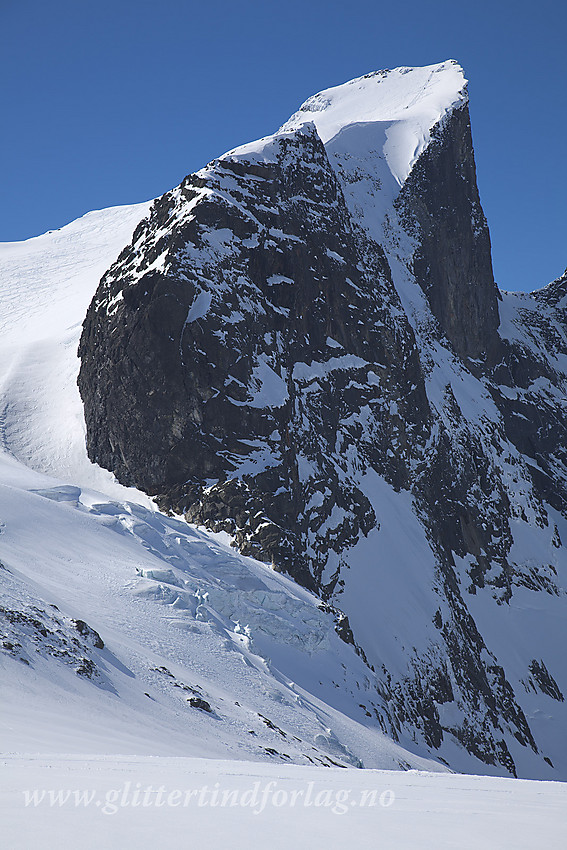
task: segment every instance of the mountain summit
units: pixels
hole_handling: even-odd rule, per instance
[[[296,129],[308,122],[313,122],[319,136],[329,151],[335,152],[342,149],[352,155],[361,154],[374,161],[375,175],[384,179],[387,169],[399,187],[403,185],[416,161],[431,141],[431,130],[454,108],[467,104],[466,81],[461,67],[454,60],[421,68],[402,67],[397,69],[373,72],[344,84],[321,92],[309,98],[283,126],[282,131]],[[254,144],[237,149],[242,152],[254,149]]]
[[[493,279],[489,232],[478,194],[465,80],[460,66],[451,61],[427,67],[376,72],[311,97],[277,133],[224,154],[157,200],[99,286],[86,315],[81,341],[79,385],[85,411],[89,457],[127,483],[155,497],[159,505],[211,530],[227,532],[241,552],[267,562],[316,593],[333,616],[340,636],[355,646],[383,708],[380,720],[391,737],[409,736],[422,748],[456,767],[485,765],[514,774],[539,775],[553,765],[567,775],[566,739],[550,731],[565,720],[567,669],[561,648],[565,610],[567,514],[566,320],[563,279],[532,295],[500,294]]]

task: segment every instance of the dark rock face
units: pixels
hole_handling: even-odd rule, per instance
[[[479,198],[468,107],[464,105],[452,112],[443,125],[435,128],[433,140],[415,165],[398,198],[397,205],[417,223],[419,247],[414,259],[414,272],[417,281],[426,293],[433,313],[457,354],[463,358],[478,358],[492,353],[497,345],[498,311],[498,292],[493,275],[489,231]]]
[[[202,176],[189,176],[177,191],[162,198],[102,282],[88,313],[81,342],[79,383],[85,406],[90,457],[128,483],[159,497],[161,506],[187,512],[188,520],[233,533],[242,551],[285,568],[298,580],[314,588],[331,548],[337,554],[376,524],[375,515],[352,473],[347,451],[361,451],[369,463],[396,486],[408,486],[411,443],[428,428],[429,411],[412,330],[403,316],[382,250],[355,236],[339,184],[314,129],[278,137],[271,162],[251,165],[228,159],[212,163]],[[362,406],[368,410],[368,432],[364,438],[357,416]],[[165,248],[166,257],[159,271],[150,266]],[[400,443],[399,455],[390,450],[394,432]],[[195,216],[185,216],[185,207],[196,200]],[[332,511],[340,513],[340,521],[329,527]],[[323,492],[322,502],[313,503],[313,495]]]
[[[190,706],[194,708],[199,709],[208,713],[213,713],[210,704],[206,701],[199,697],[192,697],[187,700]]]
[[[523,641],[526,626],[521,618],[501,629],[496,611],[505,609],[519,592],[563,598],[560,525],[567,516],[567,419],[562,402],[567,386],[562,359],[567,353],[566,276],[534,296],[501,296],[493,280],[488,229],[478,195],[468,110],[464,104],[446,115],[397,197],[383,245],[372,239],[349,199],[348,183],[359,179],[344,157],[338,171],[312,125],[274,136],[259,155],[226,155],[163,196],[102,280],[84,321],[79,386],[84,403],[89,457],[127,483],[154,495],[161,508],[184,513],[188,521],[230,533],[240,551],[270,563],[317,593],[336,615],[338,633],[356,646],[389,710],[388,730],[394,737],[408,732],[432,751],[455,741],[481,761],[515,774],[518,753],[546,761],[527,718],[526,692],[561,702],[563,695],[553,662],[526,645],[519,670],[504,662],[510,640]],[[406,593],[420,595],[421,642],[411,643],[400,624],[404,663],[384,657],[382,646],[390,636],[379,625],[400,598],[389,594],[390,573],[406,568],[381,551],[382,497],[377,497],[376,480],[390,496],[407,493],[412,505],[411,524],[396,526],[396,534],[426,541],[416,557],[435,562],[431,579],[418,575],[419,593],[408,580]],[[366,541],[376,541],[374,570],[382,576],[374,612],[377,639],[360,640],[359,598],[349,592]]]
[[[488,371],[492,386],[491,392],[502,416],[507,437],[522,454],[531,460],[529,469],[535,491],[560,513],[567,512],[567,418],[565,414],[565,372],[564,359],[567,355],[567,312],[566,308],[567,272],[544,288],[531,294],[504,294],[506,313],[510,315],[511,341],[504,339],[499,362]]]

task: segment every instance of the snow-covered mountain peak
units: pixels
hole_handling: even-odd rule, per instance
[[[432,128],[456,107],[467,103],[467,81],[459,64],[452,59],[438,64],[414,68],[406,67],[372,72],[343,84],[327,89],[308,98],[299,109],[277,132],[229,151],[222,159],[270,162],[276,157],[277,142],[282,136],[295,134],[300,130],[309,135],[315,129],[331,156],[344,148],[357,158],[362,154],[371,159],[373,170],[380,174],[382,184],[392,184],[389,200],[405,182],[414,164],[429,144]]]
[[[431,130],[453,107],[467,102],[466,81],[462,68],[452,59],[442,63],[418,68],[402,67],[370,73],[341,85],[323,91],[309,98],[283,126],[282,131],[294,129],[309,121],[314,123],[324,144],[332,143],[339,134],[355,125],[375,124],[375,141],[379,142],[392,174],[399,186],[404,183],[413,165],[428,144]]]

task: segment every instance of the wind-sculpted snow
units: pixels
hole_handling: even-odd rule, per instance
[[[459,65],[454,60],[420,68],[405,67],[371,73],[340,86],[326,90],[308,99],[281,129],[287,130],[301,126],[307,121],[313,121],[325,146],[336,154],[340,149],[346,159],[355,158],[361,150],[367,163],[371,159],[373,166],[371,173],[374,179],[384,180],[379,160],[383,162],[398,186],[402,185],[409,175],[413,166],[429,144],[431,131],[446,115],[451,108],[466,102],[466,81]],[[248,151],[252,145],[237,150]],[[359,138],[361,132],[364,140],[361,145]]]

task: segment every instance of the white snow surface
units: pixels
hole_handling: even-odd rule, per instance
[[[113,483],[112,475],[89,463],[86,453],[83,409],[76,386],[79,363],[76,353],[82,322],[99,280],[131,238],[134,228],[150,209],[150,202],[91,212],[62,228],[22,242],[0,244],[0,432],[3,447],[11,455],[37,471],[56,474],[59,479],[75,484],[110,487],[114,493],[124,494],[125,489]]]
[[[27,757],[0,758],[0,810],[3,844],[11,850],[43,850],[79,846],[85,850],[166,848],[189,846],[238,850],[269,847],[277,850],[355,847],[359,850],[442,850],[510,850],[560,850],[566,835],[567,784],[412,771],[407,772],[324,770],[308,767],[180,758],[102,757]]]

